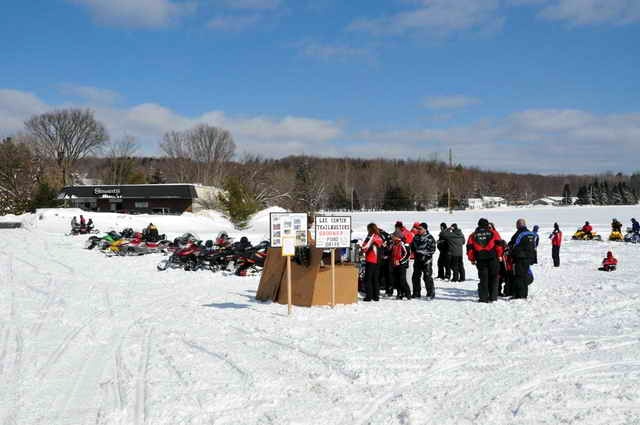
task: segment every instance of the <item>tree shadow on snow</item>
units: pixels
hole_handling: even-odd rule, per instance
[[[202,305],[204,307],[216,308],[221,309],[245,309],[251,307],[247,304],[242,304],[230,302],[225,302],[227,303],[214,303]]]

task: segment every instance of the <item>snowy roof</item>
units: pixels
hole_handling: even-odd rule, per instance
[[[505,199],[502,197],[487,196],[483,196],[482,199],[483,201],[488,202],[505,202]]]

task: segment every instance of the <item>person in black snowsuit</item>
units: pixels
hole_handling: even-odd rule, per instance
[[[442,280],[450,278],[451,274],[448,253],[448,244],[446,240],[442,237],[447,231],[447,226],[444,222],[440,224],[440,232],[439,237],[437,243],[437,247],[439,254],[437,265],[438,269],[437,278]]]
[[[397,299],[401,300],[404,297],[411,300],[411,290],[408,284],[406,275],[410,257],[410,247],[404,242],[404,235],[400,232],[396,231],[391,236],[392,240],[389,258],[390,265],[395,287],[397,290]]]
[[[532,231],[534,233],[535,237],[535,257],[532,263],[532,264],[536,264],[538,263],[537,256],[537,249],[539,245],[539,227],[538,225],[534,225]]]
[[[421,295],[421,278],[424,280],[427,298],[431,299],[435,298],[435,289],[432,275],[433,273],[433,255],[436,250],[436,242],[432,235],[428,233],[428,228],[426,223],[421,223],[418,228],[418,232],[415,236],[411,244],[411,249],[415,256],[414,267],[412,277],[413,291],[412,298],[419,298]]]
[[[611,224],[612,232],[617,232],[622,233],[622,223],[615,218],[614,217]]]
[[[393,295],[394,282],[392,274],[392,270],[390,261],[390,257],[392,241],[391,235],[380,228],[380,235],[383,241],[383,245],[380,252],[379,259],[379,267],[378,271],[379,287],[385,289],[385,293],[388,297]]]
[[[497,300],[499,294],[498,279],[498,264],[502,259],[504,249],[500,243],[501,238],[498,232],[491,226],[487,219],[481,218],[478,222],[478,226],[475,231],[469,237],[467,243],[467,256],[470,262],[477,267],[479,280],[478,287],[478,292],[479,302],[489,303]]]
[[[462,232],[455,223],[445,232],[441,232],[441,236],[447,243],[448,262],[452,274],[451,281],[454,282],[461,282],[465,281],[465,273],[463,261],[463,248],[465,245],[466,239]]]
[[[528,296],[528,285],[533,282],[533,276],[531,272],[530,267],[536,259],[536,252],[535,248],[536,234],[528,230],[524,219],[518,219],[516,223],[517,230],[511,239],[508,245],[513,261],[513,279],[512,294],[514,299],[526,299]]]
[[[636,234],[640,234],[640,223],[634,218],[631,219],[632,225],[632,233]]]

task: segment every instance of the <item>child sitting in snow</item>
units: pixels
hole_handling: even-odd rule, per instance
[[[602,263],[602,267],[597,270],[610,272],[611,271],[615,271],[618,263],[618,261],[613,255],[611,251],[608,251],[607,254],[606,258],[603,259]]]

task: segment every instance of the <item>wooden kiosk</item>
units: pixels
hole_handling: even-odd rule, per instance
[[[310,247],[310,264],[307,268],[292,261],[292,303],[297,306],[331,305],[331,266],[321,267],[321,263],[323,252],[320,248]],[[270,248],[266,260],[256,297],[260,301],[275,301],[282,304],[287,304],[286,259],[282,257],[279,248]],[[357,285],[358,274],[355,265],[342,265],[336,264],[335,269],[336,289],[335,300],[336,304],[349,304],[356,303],[358,298]]]

